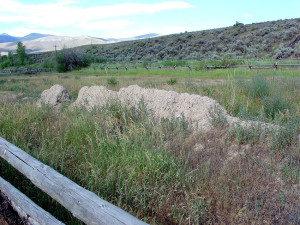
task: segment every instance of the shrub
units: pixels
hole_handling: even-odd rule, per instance
[[[54,66],[54,65],[53,61],[47,59],[42,63],[41,67],[42,65],[42,68],[53,68]]]
[[[300,41],[297,42],[299,43],[296,43],[294,47],[294,51],[296,56],[300,56]]]
[[[289,102],[279,96],[275,96],[269,97],[265,96],[263,99],[263,104],[265,116],[274,120],[275,116],[280,112],[282,112],[282,113],[287,110],[291,110],[291,107]]]
[[[283,43],[281,43],[278,48],[275,52],[275,55],[276,59],[282,58],[286,58],[292,55],[293,49],[289,47],[284,47]]]
[[[238,144],[253,144],[257,142],[259,140],[260,136],[260,127],[258,126],[254,126],[254,125],[247,127],[242,126],[239,124],[235,124],[229,133],[229,137],[233,137],[237,140]]]
[[[269,96],[270,92],[270,89],[269,84],[266,78],[262,76],[256,76],[252,77],[250,84],[249,83],[246,87],[249,95],[255,98],[259,97],[261,98],[265,96]]]
[[[274,129],[272,139],[272,147],[276,149],[280,149],[285,148],[293,144],[293,142],[296,142],[297,140],[297,136],[298,136],[297,132],[299,124],[299,120],[298,123],[294,121],[289,121],[286,123],[278,129]]]
[[[209,116],[210,116],[209,120],[212,126],[217,127],[223,127],[227,126],[228,123],[226,117],[224,116],[222,107],[219,105],[215,104],[214,106],[209,109]]]
[[[62,49],[58,54],[56,59],[57,63],[56,70],[59,72],[63,72],[70,71],[74,69],[81,69],[81,68],[89,66],[90,63],[87,55],[84,54],[81,50],[67,49]]]
[[[167,82],[168,85],[173,85],[177,83],[177,78],[170,78]]]
[[[109,77],[111,78],[107,78],[107,84],[110,85],[115,86],[119,83],[118,82],[115,77]]]
[[[3,80],[5,79],[1,80],[0,79],[0,84],[3,84],[7,82],[7,80]]]

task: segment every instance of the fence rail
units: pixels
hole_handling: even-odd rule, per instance
[[[61,225],[65,224],[59,221],[50,214],[41,208],[32,201],[25,195],[9,183],[0,177],[0,186],[1,194],[8,200],[10,204],[19,215],[21,218],[27,220],[30,224],[51,225]]]
[[[0,70],[0,74],[32,74],[44,72],[51,72],[54,70],[51,68],[37,68],[35,69],[12,69]]]
[[[67,209],[77,218],[87,224],[96,225],[96,224],[119,225],[144,225],[146,224],[128,213],[108,202],[100,198],[95,194],[83,188],[59,173],[50,167],[40,162],[22,150],[0,137],[0,156],[25,176],[36,186],[53,198]]]
[[[282,69],[280,70],[291,69],[299,69],[300,71],[300,64],[281,64],[273,63],[275,64],[259,65],[238,65],[230,66],[232,65],[220,66],[214,66],[206,65],[202,67],[198,67],[188,66],[184,67],[178,66],[163,66],[151,67],[153,66],[139,67],[120,66],[112,67],[94,67],[94,70],[118,70],[122,71],[135,70],[183,70],[192,71],[204,69],[206,70],[225,69],[234,69],[232,68],[241,69],[250,69],[248,70],[257,69],[268,69],[275,70]]]
[[[216,66],[206,65],[202,67],[184,66],[186,67],[178,66],[159,66],[155,67],[149,66],[142,67],[130,66],[132,67],[127,66],[105,67],[95,67],[92,69],[97,70],[118,70],[122,71],[135,70],[178,70],[195,71],[203,69],[205,70],[226,69],[234,69],[232,68],[241,69],[251,69],[249,70],[256,69],[254,70],[265,69],[276,70],[280,69],[282,70],[295,69],[299,69],[300,71],[300,64],[279,64],[273,63],[275,64],[257,65],[238,65],[230,66],[232,65],[220,66]],[[55,70],[51,68],[45,68],[41,69],[37,68],[35,69],[18,69],[4,70],[0,70],[0,74],[32,74],[44,72],[52,72]]]

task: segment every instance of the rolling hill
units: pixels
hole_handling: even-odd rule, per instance
[[[56,48],[58,50],[65,48],[70,48],[85,45],[97,44],[101,44],[108,43],[108,41],[104,39],[86,36],[70,37],[66,36],[45,36],[47,37],[43,37],[36,39],[32,40],[28,40],[22,41],[23,43],[26,47],[26,51],[29,52],[33,52],[52,51]],[[0,43],[0,51],[4,52],[15,51],[17,43],[15,42],[9,42],[7,43]]]
[[[88,54],[114,61],[148,61],[171,60],[218,60],[224,58],[255,58],[270,57],[274,58],[279,57],[285,58],[295,56],[297,44],[290,47],[287,46],[300,35],[300,18],[296,19],[291,19],[249,24],[245,25],[238,22],[232,26],[223,28],[176,34],[138,40],[120,42],[104,45],[82,47]]]

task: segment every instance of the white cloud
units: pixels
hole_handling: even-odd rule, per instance
[[[251,16],[248,14],[244,14],[243,16],[248,18],[249,17]]]
[[[105,26],[105,22],[100,20],[112,18],[123,16],[139,15],[148,14],[153,14],[165,10],[191,8],[195,6],[183,1],[166,1],[161,3],[153,4],[127,3],[108,6],[100,6],[84,8],[79,6],[77,1],[59,1],[55,3],[35,4],[26,4],[12,0],[0,0],[0,13],[1,11],[0,20],[2,22],[20,22],[32,25],[51,28],[52,27],[74,26],[75,25],[80,26],[85,23],[89,28],[88,29],[92,28],[91,24],[98,25],[98,27]],[[123,26],[130,24],[123,21]],[[109,22],[113,25],[117,24],[113,22]]]

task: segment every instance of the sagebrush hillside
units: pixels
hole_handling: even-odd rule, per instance
[[[135,61],[172,60],[192,60],[215,59],[219,59],[223,57],[233,58],[246,57],[252,58],[259,57],[276,57],[280,56],[284,58],[294,56],[295,52],[294,48],[287,48],[288,44],[294,40],[300,33],[300,19],[290,19],[288,20],[282,20],[245,25],[237,22],[235,25],[229,27],[193,32],[189,32],[134,41],[123,42],[105,45],[96,45],[84,47],[85,51],[91,55],[100,57],[105,59],[119,61]]]

